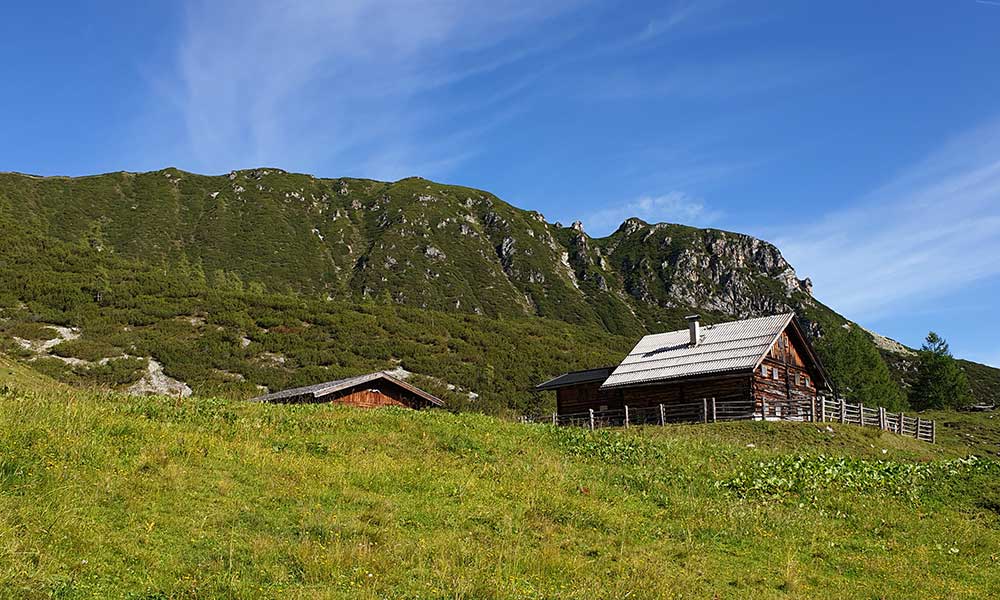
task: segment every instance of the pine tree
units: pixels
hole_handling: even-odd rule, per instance
[[[934,332],[930,331],[920,352],[917,373],[917,378],[910,395],[911,404],[918,409],[961,408],[971,403],[972,399],[971,391],[966,375],[952,356],[946,341]]]

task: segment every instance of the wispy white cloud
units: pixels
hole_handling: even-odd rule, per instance
[[[168,114],[180,123],[176,136],[181,153],[193,156],[193,167],[214,172],[260,164],[327,170],[388,178],[419,173],[426,175],[462,160],[471,151],[460,143],[468,138],[451,108],[460,111],[482,110],[512,85],[510,78],[498,78],[484,103],[469,102],[452,106],[433,91],[524,61],[547,46],[518,44],[533,27],[573,9],[578,0],[536,3],[525,0],[503,0],[483,5],[452,0],[404,0],[207,2],[198,0],[188,5],[173,68],[158,74],[156,119]],[[503,112],[465,121],[499,124],[510,111],[509,104]]]
[[[152,149],[142,163],[169,162],[201,171],[223,172],[236,167],[269,165],[328,174],[348,174],[387,179],[410,175],[445,176],[482,148],[488,135],[545,94],[565,95],[572,82],[598,70],[589,62],[597,57],[641,53],[688,34],[742,25],[728,0],[676,0],[645,17],[631,34],[605,36],[598,15],[618,9],[604,0],[499,0],[489,3],[471,3],[464,0],[357,0],[330,2],[323,0],[189,0],[185,7],[172,64],[151,69],[154,105],[135,129]],[[690,77],[696,70],[676,72],[678,93],[698,93]],[[722,65],[710,72],[730,81]],[[756,86],[765,79],[752,74]]]
[[[710,209],[700,200],[678,191],[673,191],[666,194],[657,196],[645,195],[612,207],[608,207],[589,214],[583,220],[584,226],[591,235],[601,236],[611,234],[626,218],[637,217],[650,223],[666,222],[681,223],[689,225],[708,225],[717,220],[721,214]]]
[[[760,6],[753,7],[753,13],[749,16],[740,10],[742,4],[727,0],[679,0],[665,5],[660,12],[652,15],[645,21],[644,25],[631,35],[604,45],[594,48],[594,54],[613,54],[646,50],[657,45],[687,37],[726,32],[760,24],[771,19],[767,12],[762,12]]]
[[[814,277],[817,296],[856,319],[876,320],[881,315],[962,290],[973,282],[1000,276],[1000,119],[987,123],[946,143],[941,149],[844,210],[827,214],[819,221],[805,224],[776,242],[800,272]]]

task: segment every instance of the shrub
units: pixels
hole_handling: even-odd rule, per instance
[[[95,362],[101,359],[118,355],[120,352],[113,346],[104,342],[90,339],[79,338],[77,339],[64,341],[52,348],[52,353],[63,357],[76,358],[88,361]]]
[[[58,337],[58,333],[52,328],[43,324],[35,322],[22,322],[13,322],[4,328],[4,333],[9,336],[32,340],[50,340]]]

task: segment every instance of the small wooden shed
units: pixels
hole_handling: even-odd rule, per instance
[[[334,403],[367,408],[374,408],[384,406],[398,406],[417,409],[445,406],[443,401],[433,395],[387,373],[380,371],[359,376],[275,392],[252,399],[252,401],[277,403]]]

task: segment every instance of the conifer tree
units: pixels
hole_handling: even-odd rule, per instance
[[[824,335],[817,343],[817,349],[828,373],[833,380],[838,394],[849,401],[884,407],[891,410],[899,410],[906,407],[905,395],[899,385],[893,379],[888,367],[876,348],[859,327],[852,326],[848,328],[835,328]]]
[[[919,355],[917,378],[910,394],[910,402],[917,409],[961,408],[971,403],[972,399],[971,392],[966,375],[951,354],[947,342],[932,330],[927,336]]]

